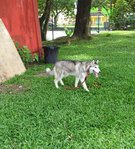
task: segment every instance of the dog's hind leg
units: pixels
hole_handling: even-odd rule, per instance
[[[59,75],[58,70],[57,72],[55,66],[54,68],[54,77],[55,75],[54,83],[56,88],[59,88],[58,84],[59,80]]]
[[[55,80],[54,81],[56,88],[59,88],[58,83],[60,82],[61,85],[65,85],[64,84],[62,80],[63,76],[63,72],[59,69],[55,69],[57,68],[53,69],[56,70],[54,72],[55,76]]]
[[[64,85],[63,80],[62,82],[63,76],[63,72],[61,72],[60,75],[59,80],[61,85]]]

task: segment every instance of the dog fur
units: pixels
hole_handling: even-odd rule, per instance
[[[65,85],[64,84],[62,80],[63,78],[68,76],[70,75],[75,76],[75,87],[77,87],[79,82],[79,80],[82,84],[83,88],[87,91],[89,91],[86,84],[85,79],[87,75],[87,73],[93,73],[95,77],[98,77],[98,75],[100,71],[98,63],[99,62],[94,60],[89,62],[77,61],[71,61],[63,60],[65,61],[60,61],[56,62],[52,70],[50,68],[46,68],[46,73],[48,76],[53,75],[54,75],[55,79],[54,78],[54,83],[57,89],[58,87],[59,89],[58,83],[60,82],[61,85]]]

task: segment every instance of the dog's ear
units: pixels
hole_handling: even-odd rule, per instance
[[[99,62],[99,60],[97,60],[96,59],[95,64],[98,64]]]
[[[91,64],[95,64],[95,60],[92,60]]]

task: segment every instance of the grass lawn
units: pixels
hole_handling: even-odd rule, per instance
[[[53,83],[53,77],[46,78],[44,77],[38,77],[34,74],[44,71],[46,67],[52,67],[53,65],[47,65],[43,64],[35,65],[27,70],[25,74],[16,77],[3,84],[7,87],[1,89],[0,98],[0,149],[131,149],[135,148],[135,32],[131,31],[126,32],[112,32],[100,34],[95,36],[90,40],[85,41],[83,40],[71,43],[70,45],[63,45],[59,50],[59,60],[62,59],[86,60],[99,59],[100,63],[101,75],[97,80],[91,75],[87,80],[87,85],[91,88],[89,93],[85,91],[81,88],[76,90],[67,90],[63,87],[56,89]],[[74,86],[74,77],[69,77],[64,79],[65,86]],[[95,84],[102,84],[99,86]]]

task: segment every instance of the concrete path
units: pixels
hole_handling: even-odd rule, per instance
[[[47,39],[48,41],[51,40],[55,39],[59,37],[66,36],[65,31],[53,31],[53,34],[52,31],[47,31]],[[92,34],[97,34],[97,31],[91,31]]]
[[[51,40],[55,39],[59,37],[66,36],[65,31],[53,31],[53,34],[52,31],[47,31],[47,39],[48,41]]]

